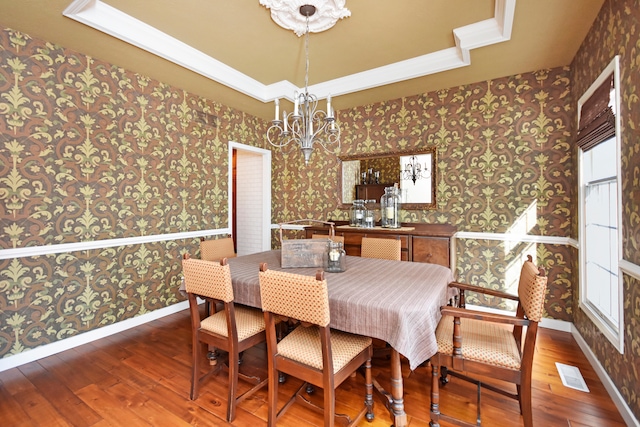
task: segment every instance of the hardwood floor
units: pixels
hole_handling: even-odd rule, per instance
[[[0,373],[0,425],[5,426],[185,426],[189,425],[208,426],[225,425],[227,371],[211,378],[201,389],[200,397],[195,401],[189,400],[191,343],[189,314],[186,310],[127,331]],[[538,426],[626,426],[622,418],[573,338],[571,334],[541,329],[534,364],[533,392],[534,424]],[[430,367],[425,365],[412,372],[403,364],[405,394],[404,399],[410,427],[427,427],[429,423],[429,389]],[[473,421],[475,417],[475,387],[454,378],[441,391],[441,410]],[[484,426],[522,426],[517,403],[487,391],[482,394],[482,416]],[[267,405],[267,391],[266,387],[239,405],[233,426],[252,427],[266,425]],[[337,391],[336,412],[355,414],[363,402],[363,379],[358,376],[346,381]],[[322,425],[322,416],[299,405],[293,405],[279,422],[278,426],[305,427]],[[563,387],[555,366],[556,361],[579,367],[590,390],[586,393]],[[263,373],[266,365],[263,348],[255,348],[246,353],[241,370]],[[370,423],[362,421],[361,426],[390,426],[391,420],[380,399],[374,397],[375,419]],[[383,386],[388,387],[389,367],[385,360],[374,360],[373,374]],[[298,379],[290,378],[280,389],[280,404],[300,386]],[[322,390],[317,390],[312,399],[321,405]],[[240,381],[241,391],[250,385]]]

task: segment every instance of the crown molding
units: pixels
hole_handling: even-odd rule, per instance
[[[293,93],[303,90],[286,80],[266,85],[137,19],[99,0],[75,0],[63,11],[63,15],[163,58],[262,102],[270,102],[278,98],[283,98],[293,102]],[[453,30],[456,46],[402,61],[309,86],[309,90],[322,99],[330,94],[337,96],[471,65],[470,50],[510,40],[514,16],[516,0],[495,0],[495,17],[462,27]]]

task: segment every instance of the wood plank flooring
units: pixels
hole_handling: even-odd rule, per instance
[[[195,401],[189,400],[191,353],[189,314],[186,310],[121,333],[0,373],[0,425],[4,427],[23,426],[74,426],[78,427],[127,426],[219,426],[230,425],[225,421],[227,376],[225,371],[213,377],[201,389],[201,396]],[[534,424],[538,426],[594,426],[603,427],[626,426],[622,418],[573,338],[567,333],[541,329],[534,364],[533,392]],[[412,372],[403,363],[404,399],[410,427],[427,427],[429,423],[429,382],[431,369],[426,364]],[[452,377],[450,384],[441,389],[441,411],[475,420],[475,387]],[[483,391],[482,414],[484,426],[522,426],[517,402]],[[252,427],[266,425],[267,405],[267,391],[265,387],[239,405],[233,426]],[[359,375],[346,381],[337,391],[337,412],[354,415],[363,403],[363,380]],[[294,403],[277,425],[287,427],[309,427],[322,425],[322,416]],[[578,366],[591,391],[587,393],[563,387],[554,362]],[[242,369],[265,373],[264,348],[257,347],[245,353]],[[374,397],[375,419],[370,423],[363,421],[359,425],[373,427],[390,426],[391,420],[381,400]],[[373,374],[383,386],[389,387],[389,366],[386,360],[374,360]],[[301,385],[298,379],[290,378],[280,388],[280,405]],[[311,398],[321,405],[322,390],[317,390]],[[249,384],[240,381],[241,390],[249,389]]]

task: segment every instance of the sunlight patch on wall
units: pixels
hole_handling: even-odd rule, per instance
[[[534,200],[514,222],[512,226],[504,233],[508,236],[514,236],[514,238],[505,241],[505,255],[508,255],[520,242],[519,236],[525,235],[534,228],[537,223],[537,201]],[[534,253],[533,259],[535,259],[535,251]]]

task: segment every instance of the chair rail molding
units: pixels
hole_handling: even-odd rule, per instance
[[[546,236],[523,234],[499,233],[469,232],[460,231],[455,234],[455,238],[478,240],[495,240],[511,242],[524,242],[548,244],[570,246],[578,249],[579,245],[577,240],[568,237],[552,236]]]
[[[175,233],[112,239],[90,241],[39,246],[7,249],[0,250],[0,260],[5,259],[29,257],[51,254],[55,254],[114,247],[122,246],[137,245],[147,243],[194,238],[215,235],[230,234],[230,228],[214,229]]]
[[[631,276],[638,280],[640,280],[640,266],[624,259],[623,259],[619,261],[619,266],[622,271],[626,274]]]

